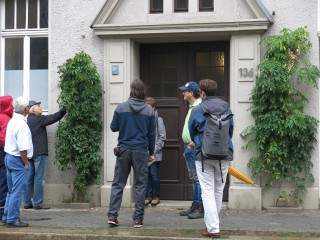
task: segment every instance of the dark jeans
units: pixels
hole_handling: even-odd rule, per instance
[[[144,199],[145,199],[148,176],[148,168],[147,161],[148,153],[135,150],[125,149],[120,156],[117,157],[114,174],[113,182],[112,184],[110,200],[108,216],[110,218],[116,219],[118,216],[118,212],[120,209],[123,194],[123,190],[126,185],[128,177],[130,173],[132,166],[134,173],[135,201],[135,211],[132,216],[133,220],[143,220],[144,216]]]
[[[153,163],[148,167],[149,171],[148,176],[148,181],[147,192],[146,197],[150,197],[151,198],[160,196],[160,181],[159,166],[160,162],[158,161],[157,161]]]
[[[189,176],[190,179],[192,183],[193,191],[193,201],[192,205],[199,207],[203,207],[203,203],[201,193],[201,188],[199,180],[197,175],[194,157],[194,150],[193,148],[189,148],[187,144],[185,144],[185,146],[184,150],[186,163]]]
[[[8,190],[6,172],[6,167],[4,161],[5,153],[2,146],[0,146],[0,220],[1,220],[4,213],[4,208],[6,200],[6,198]]]

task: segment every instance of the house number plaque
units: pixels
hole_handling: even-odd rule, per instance
[[[240,76],[241,77],[253,77],[254,73],[254,71],[252,67],[251,69],[245,68],[239,68]]]

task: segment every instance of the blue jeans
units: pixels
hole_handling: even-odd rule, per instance
[[[0,220],[1,220],[4,213],[4,209],[6,200],[7,192],[8,192],[7,181],[6,172],[6,168],[4,160],[5,156],[5,153],[2,146],[0,146]]]
[[[160,180],[159,167],[160,161],[157,161],[153,163],[147,168],[149,169],[148,178],[148,183],[146,197],[151,197],[149,198],[158,197],[159,199],[160,193]]]
[[[188,148],[188,144],[185,144],[184,147],[185,158],[188,172],[190,180],[191,180],[193,189],[193,200],[192,205],[196,206],[197,207],[203,207],[203,204],[201,194],[201,187],[198,178],[196,170],[195,162],[194,157],[194,149],[192,148]]]
[[[20,208],[22,201],[24,193],[24,185],[28,178],[29,173],[29,169],[30,168],[26,169],[22,160],[20,157],[11,155],[7,153],[5,157],[5,161],[7,172],[7,178],[8,190],[4,214],[2,219],[8,223],[14,223],[19,219],[20,215]]]
[[[29,159],[30,171],[29,177],[26,185],[25,186],[24,204],[25,206],[29,206],[32,204],[31,199],[31,192],[33,188],[33,205],[35,206],[39,206],[43,204],[44,186],[45,182],[46,170],[46,165],[48,156],[46,155],[42,155]]]

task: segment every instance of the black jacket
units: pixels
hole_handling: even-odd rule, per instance
[[[61,110],[51,115],[38,115],[31,113],[28,115],[27,119],[28,125],[30,129],[32,135],[32,139],[34,151],[33,157],[36,157],[42,155],[48,155],[48,143],[46,126],[50,125],[62,119],[66,112],[65,110]]]

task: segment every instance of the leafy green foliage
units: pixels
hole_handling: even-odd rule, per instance
[[[103,92],[100,78],[95,65],[89,55],[83,52],[79,52],[74,58],[68,60],[62,65],[58,67],[60,76],[59,86],[62,90],[58,101],[60,108],[66,108],[67,114],[63,121],[60,121],[56,134],[56,157],[55,162],[62,171],[68,170],[75,166],[77,170],[77,175],[74,181],[76,193],[73,193],[78,200],[84,199],[87,186],[94,183],[99,183],[99,178],[102,165],[102,160],[100,147],[102,136],[102,120],[101,116],[102,106],[102,98]]]
[[[304,108],[308,101],[306,97],[296,87],[298,82],[309,85],[317,88],[317,81],[320,75],[320,70],[306,59],[305,56],[310,50],[311,44],[308,39],[309,33],[303,28],[299,28],[294,31],[287,29],[283,29],[280,35],[269,36],[261,42],[266,48],[266,53],[263,62],[258,66],[259,74],[256,79],[256,84],[252,92],[251,99],[253,104],[250,110],[255,120],[255,124],[250,126],[241,133],[241,136],[247,140],[244,149],[252,148],[256,150],[257,155],[251,158],[248,163],[248,167],[252,170],[253,176],[259,176],[263,175],[267,177],[264,187],[267,188],[275,183],[284,181],[291,182],[296,186],[295,193],[302,194],[306,192],[306,185],[308,181],[314,182],[314,177],[310,172],[313,166],[311,159],[311,154],[316,142],[316,137],[318,122],[315,118],[304,113]]]

